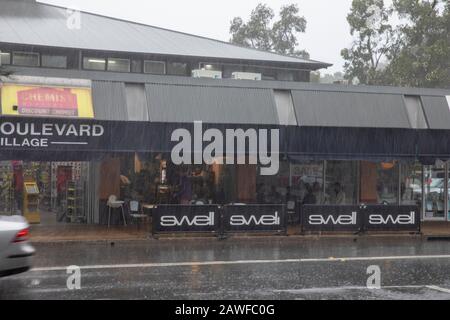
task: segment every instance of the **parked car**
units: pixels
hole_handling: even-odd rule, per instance
[[[0,216],[0,277],[8,276],[28,271],[32,265],[32,257],[35,253],[35,249],[31,245],[28,240],[29,232],[29,223],[21,216]]]

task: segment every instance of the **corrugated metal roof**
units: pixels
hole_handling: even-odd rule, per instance
[[[422,101],[424,110],[430,129],[450,129],[450,107],[445,96],[422,96]]]
[[[274,99],[272,91],[267,89],[229,88],[190,86],[177,86],[154,84],[147,84],[146,89],[149,108],[150,121],[157,122],[187,122],[200,121],[211,123],[252,124],[278,124],[279,122],[274,103]]]
[[[255,81],[196,79],[187,77],[159,76],[135,74],[37,68],[14,68],[15,74],[11,78],[20,82],[19,75],[41,76],[54,78],[43,81],[45,83],[63,84],[72,83],[72,79],[91,79],[93,83],[94,108],[98,119],[122,120],[184,122],[202,120],[206,122],[225,123],[279,124],[273,90],[283,90],[292,91],[299,126],[337,126],[391,128],[411,128],[409,121],[403,96],[407,95],[418,96],[422,98],[425,113],[431,129],[450,129],[450,110],[445,97],[450,95],[450,90],[437,89],[329,85],[275,81]]]
[[[0,0],[0,42],[57,47],[109,51],[142,53],[168,55],[259,61],[311,65],[311,68],[322,68],[330,65],[320,62],[287,56],[246,48],[220,41],[136,23],[88,13],[81,13],[81,28],[71,30],[67,26],[67,14],[66,9],[45,4],[36,3],[32,1],[14,0]]]
[[[358,93],[330,92],[316,91],[292,91],[293,97],[294,105],[299,126],[343,127],[391,128],[412,128],[406,112],[406,107],[402,95],[384,94]]]

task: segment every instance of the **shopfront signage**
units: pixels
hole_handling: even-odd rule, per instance
[[[361,228],[362,222],[360,214],[360,207],[356,206],[308,206],[302,206],[302,226],[305,231],[351,231],[358,232]]]
[[[223,232],[276,232],[285,230],[286,226],[285,211],[284,206],[278,205],[232,205],[224,207],[222,220],[223,224]]]
[[[417,206],[381,206],[370,206],[365,209],[365,219],[364,228],[368,231],[388,230],[397,231],[415,231],[420,230],[420,212]]]
[[[77,118],[94,118],[94,114],[92,102],[91,89],[87,88],[63,87],[53,87],[33,86],[10,84],[3,84],[1,88],[1,98],[2,114],[19,116]]]
[[[191,205],[160,205],[153,213],[153,234],[164,233],[171,233],[182,232],[186,233],[195,232],[219,232],[220,217],[219,206],[204,205],[199,206]]]
[[[89,145],[91,139],[102,137],[105,132],[105,128],[99,124],[50,123],[42,122],[13,121],[3,117],[0,121],[0,147],[20,149],[23,148],[46,148],[60,146],[70,146],[79,145],[77,146]]]
[[[351,231],[355,232],[360,231],[420,231],[420,212],[417,206],[374,205],[364,206],[312,206],[304,206],[301,208],[302,222],[302,227],[304,231]]]

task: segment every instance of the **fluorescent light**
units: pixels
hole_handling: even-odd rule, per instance
[[[88,62],[93,63],[104,63],[102,64],[106,63],[105,60],[93,59],[88,59]]]

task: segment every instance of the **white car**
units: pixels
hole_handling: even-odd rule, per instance
[[[29,228],[28,222],[21,216],[14,216],[8,217],[4,216],[0,216],[0,277],[8,276],[28,271],[32,265],[32,257],[35,253],[35,249],[28,243]]]

